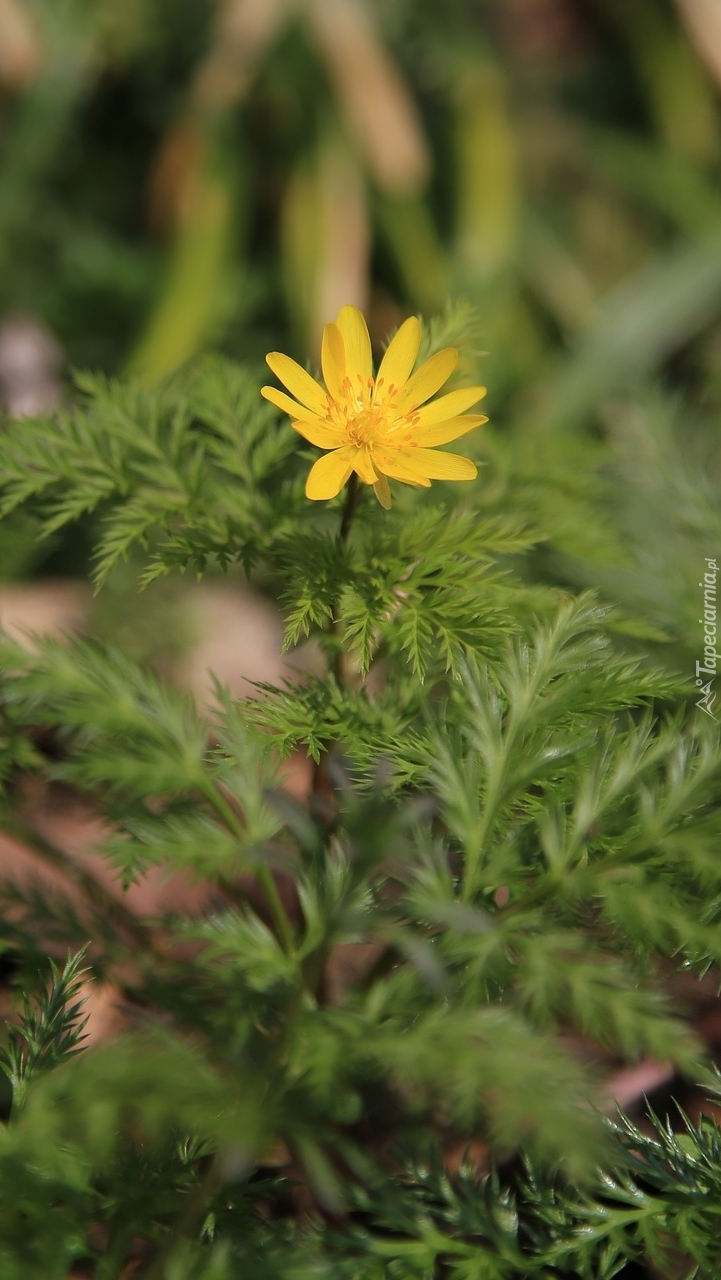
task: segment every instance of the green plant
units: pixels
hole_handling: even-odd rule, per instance
[[[259,397],[256,372],[213,357],[154,387],[82,377],[78,402],[56,418],[10,423],[0,441],[3,514],[26,509],[48,534],[88,512],[97,512],[96,580],[132,549],[145,557],[144,582],[178,568],[202,572],[236,563],[274,583],[286,612],[288,646],[311,634],[326,655],[327,673],[236,703],[219,687],[212,717],[122,652],[94,640],[0,642],[4,828],[66,874],[75,896],[5,885],[5,946],[30,965],[48,943],[76,951],[13,1025],[2,1065],[13,1088],[12,1112],[0,1135],[0,1185],[14,1206],[0,1218],[3,1277],[65,1277],[73,1263],[96,1277],[215,1277],[451,1277],[456,1280],[562,1275],[612,1277],[633,1257],[664,1258],[672,1244],[688,1258],[687,1274],[714,1275],[719,1136],[715,1122],[650,1137],[601,1117],[597,1076],[568,1044],[573,1035],[631,1062],[648,1055],[710,1082],[702,1047],[664,993],[663,963],[704,971],[719,962],[721,750],[715,720],[693,709],[691,680],[627,651],[621,615],[533,577],[533,555],[559,526],[478,509],[449,489],[399,489],[391,512],[351,488],[332,505],[306,502],[297,439]],[[19,781],[29,773],[74,789],[103,820],[107,834],[97,849],[127,885],[152,866],[186,870],[212,887],[211,906],[195,918],[141,919],[36,829]],[[81,964],[120,983],[127,1003],[126,1027],[113,1042],[82,1052],[78,988]],[[293,802],[276,781],[278,758],[297,750],[314,761],[307,803]],[[457,317],[427,334],[424,356],[444,345]],[[593,508],[593,493],[570,508],[580,526]],[[645,620],[627,612],[624,631],[642,636]],[[452,1150],[470,1153],[459,1175],[449,1173]]]

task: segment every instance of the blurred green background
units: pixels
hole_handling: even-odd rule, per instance
[[[493,426],[484,435],[482,504],[520,508],[540,525],[539,550],[527,572],[563,585],[594,585],[634,613],[636,633],[671,641],[686,662],[696,646],[698,562],[720,551],[718,406],[721,389],[721,9],[713,0],[366,0],[0,0],[0,392],[12,413],[36,411],[52,403],[73,365],[159,378],[209,347],[257,362],[272,347],[314,360],[322,324],[348,301],[364,309],[377,342],[411,310],[434,316],[452,299],[466,298],[476,310]],[[32,571],[30,537],[18,523],[2,543],[2,578]],[[34,558],[35,571],[68,567],[52,547]],[[70,554],[82,566],[82,534]]]
[[[63,364],[161,375],[209,344],[245,358],[282,341],[313,353],[322,323],[347,300],[369,310],[377,337],[410,310],[436,311],[460,293],[479,305],[485,320],[496,398],[529,388],[555,355],[584,347],[587,361],[565,376],[563,409],[570,414],[621,376],[674,363],[674,378],[715,392],[721,349],[721,200],[719,193],[721,115],[714,73],[721,73],[721,18],[714,3],[605,0],[294,0],[0,0],[0,315],[40,320],[59,344]]]

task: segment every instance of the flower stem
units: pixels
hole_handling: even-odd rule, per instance
[[[341,519],[341,523],[338,535],[338,541],[341,546],[346,542],[357,506],[359,495],[359,485],[357,472],[353,472],[348,483],[346,497]]]
[[[324,750],[314,767],[311,792],[311,808],[325,825],[332,826],[336,808],[333,796],[333,788],[328,776],[327,768],[330,743],[324,743]],[[357,474],[353,472],[349,480],[337,538],[337,545],[340,552],[345,547],[357,507],[359,496],[359,483]],[[332,667],[332,674],[338,684],[344,684],[344,654],[340,642]],[[328,631],[331,636],[338,637],[339,627],[339,618],[333,617],[329,622]]]
[[[347,541],[355,512],[357,508],[359,496],[359,485],[357,473],[353,472],[350,477],[337,540],[339,550],[343,549]],[[343,663],[344,655],[340,645],[333,664],[333,675],[339,684],[343,684]],[[330,621],[329,630],[332,635],[338,636],[339,628],[339,621],[336,617]]]

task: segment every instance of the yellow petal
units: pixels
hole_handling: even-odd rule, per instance
[[[486,423],[488,419],[486,415],[463,415],[437,424],[416,426],[409,432],[409,436],[417,445],[430,447],[447,443]]]
[[[402,453],[396,450],[384,449],[375,447],[374,452],[374,464],[377,471],[386,476],[417,486],[430,487],[430,481],[423,476],[411,471],[404,464],[407,457],[411,452],[418,452],[405,449]]]
[[[376,483],[378,477],[370,456],[368,450],[360,448],[356,450],[356,455],[353,464],[353,468],[364,483],[372,485]]]
[[[420,448],[404,450],[402,456],[403,462],[413,474],[431,479],[457,481],[473,480],[477,474],[477,466],[470,460],[458,455],[441,452],[431,448]]]
[[[387,398],[389,390],[392,386],[398,391],[404,386],[413,368],[417,357],[421,339],[421,325],[414,315],[404,322],[390,342],[379,367],[376,385],[375,401],[381,403]]]
[[[308,441],[319,448],[335,450],[342,446],[345,438],[345,433],[339,428],[327,423],[321,423],[318,418],[310,420],[306,417],[305,419],[297,419],[292,422],[293,428]]]
[[[354,458],[357,451],[355,446],[345,446],[318,459],[311,469],[307,478],[305,492],[308,498],[314,500],[330,499],[336,496],[347,481],[353,469]]]
[[[338,325],[334,323],[324,325],[321,347],[321,363],[325,384],[332,398],[339,402],[346,400],[346,394],[343,388],[343,381],[345,377],[345,356],[343,339]]]
[[[342,336],[345,350],[345,373],[350,377],[354,393],[357,394],[359,385],[359,374],[365,389],[372,374],[372,358],[370,338],[364,317],[358,309],[352,306],[344,306],[337,316],[337,324]]]
[[[296,362],[282,353],[272,352],[266,356],[266,362],[275,374],[294,396],[310,409],[324,417],[328,409],[327,395],[320,385]]]
[[[445,348],[429,359],[414,373],[405,386],[397,403],[398,411],[407,411],[413,406],[418,406],[435,394],[447,380],[455,368],[458,360],[458,352],[452,348]]]
[[[261,395],[267,400],[286,413],[294,419],[307,419],[310,412],[306,406],[300,404],[293,400],[283,392],[273,387],[267,386],[261,387]]]
[[[457,389],[424,406],[417,411],[417,422],[421,425],[429,425],[447,420],[463,413],[487,394],[487,388],[480,386]]]
[[[385,475],[380,475],[374,485],[374,491],[381,506],[386,510],[391,510],[391,495],[388,481]]]

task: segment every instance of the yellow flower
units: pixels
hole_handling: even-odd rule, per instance
[[[433,446],[446,444],[487,421],[487,416],[464,413],[487,393],[481,385],[459,389],[430,401],[454,371],[459,353],[449,346],[431,357],[413,373],[421,338],[420,322],[413,316],[404,322],[390,342],[374,380],[369,332],[362,314],[353,306],[342,307],[336,322],[325,325],[320,353],[325,389],[288,356],[273,351],[266,358],[269,367],[297,400],[272,387],[263,386],[261,394],[291,417],[293,428],[314,446],[331,451],[314,463],[306,482],[306,497],[317,500],[335,497],[354,471],[365,484],[373,485],[379,502],[388,510],[391,504],[388,477],[416,486],[430,487],[431,480],[472,480],[478,473],[473,461],[455,454],[440,452]]]

